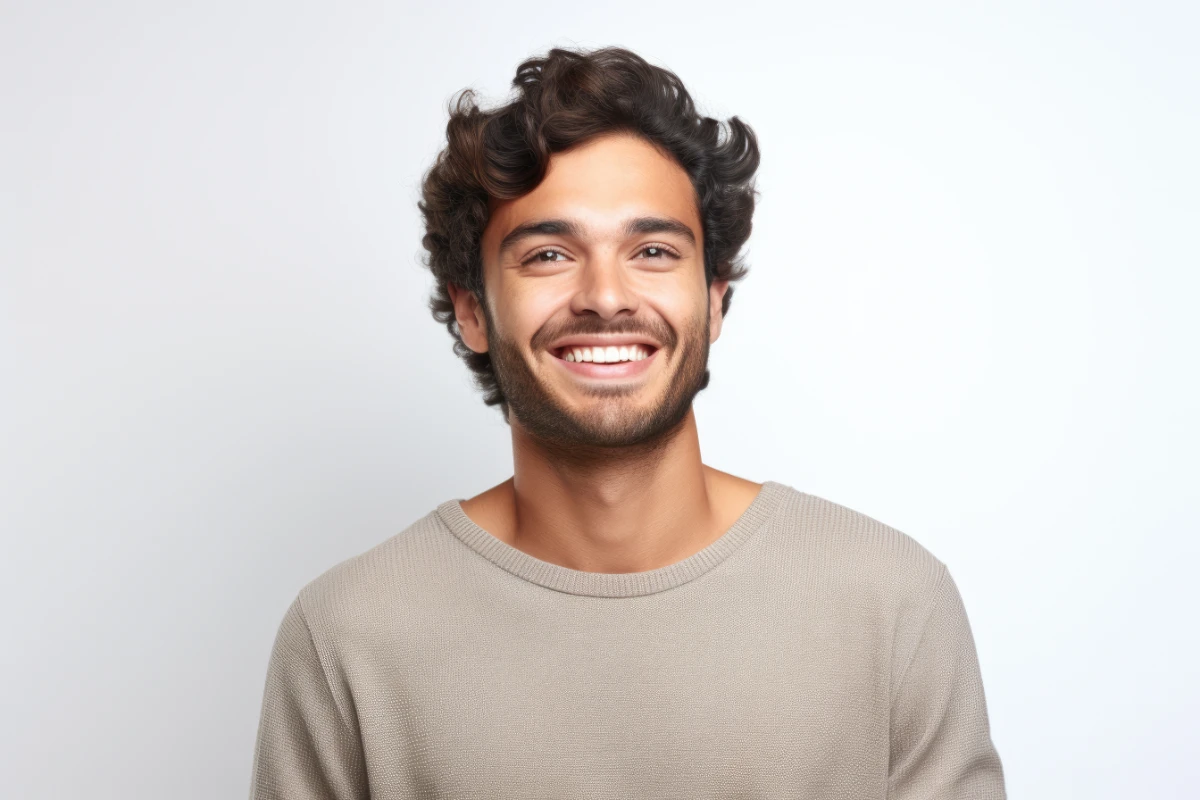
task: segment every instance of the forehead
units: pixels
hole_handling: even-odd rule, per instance
[[[700,225],[695,193],[686,171],[670,157],[642,138],[627,134],[609,134],[589,140],[569,150],[551,155],[545,178],[533,191],[519,198],[494,203],[482,242],[485,254],[495,254],[499,242],[509,231],[529,220],[553,217],[575,219],[594,235],[618,234],[625,219],[652,214],[669,216],[689,224],[699,235]]]

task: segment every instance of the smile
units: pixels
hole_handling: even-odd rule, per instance
[[[644,343],[629,345],[600,347],[568,346],[557,348],[550,351],[557,363],[575,376],[606,379],[634,377],[646,373],[660,350]]]

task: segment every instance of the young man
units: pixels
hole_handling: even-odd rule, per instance
[[[991,740],[981,675],[966,612],[948,568],[912,538],[867,516],[777,482],[754,483],[702,464],[691,400],[708,384],[707,357],[744,269],[737,255],[750,234],[758,151],[753,132],[734,116],[725,126],[699,115],[678,77],[622,49],[554,51],[519,66],[514,101],[482,112],[466,92],[452,109],[447,146],[425,179],[422,203],[429,263],[438,281],[431,309],[512,429],[514,475],[474,498],[447,500],[401,533],[327,571],[301,589],[282,621],[269,666],[255,755],[252,797],[291,800],[437,798],[821,798],[919,800],[1005,798],[1001,762]]]

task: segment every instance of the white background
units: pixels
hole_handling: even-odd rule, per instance
[[[679,73],[707,114],[745,119],[761,137],[760,199],[748,263],[696,406],[706,463],[754,480],[777,480],[862,511],[910,534],[951,568],[971,616],[997,745],[1011,798],[1177,798],[1193,793],[1198,742],[1197,505],[1198,74],[1196,5],[1157,3],[563,3],[109,2],[4,2],[0,24],[0,506],[4,703],[0,752],[5,797],[204,798],[245,796],[269,650],[282,613],[300,587],[331,566],[395,534],[448,497],[467,498],[512,474],[508,429],[480,397],[425,305],[432,281],[420,262],[419,180],[443,141],[447,99],[468,85],[501,102],[517,63],[554,45],[624,45]]]

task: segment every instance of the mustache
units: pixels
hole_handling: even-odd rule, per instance
[[[653,324],[646,320],[628,318],[607,322],[595,317],[580,317],[570,323],[553,329],[545,328],[538,332],[531,342],[532,349],[545,349],[548,343],[567,336],[636,334],[661,343],[667,347],[675,347],[677,335],[669,326]]]

